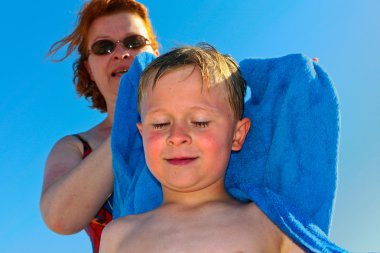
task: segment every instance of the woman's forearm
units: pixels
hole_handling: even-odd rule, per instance
[[[88,225],[91,220],[96,214],[112,192],[113,186],[113,180],[112,163],[110,147],[110,138],[108,137],[104,142],[83,160],[80,153],[67,141],[58,142],[49,156],[46,166],[44,184],[42,193],[40,206],[42,215],[45,222],[49,228],[58,233],[65,234],[70,234],[78,232]]]

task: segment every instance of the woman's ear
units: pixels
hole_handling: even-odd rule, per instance
[[[141,122],[138,122],[136,125],[141,136],[142,136],[142,126]]]
[[[243,118],[236,123],[235,128],[234,136],[232,146],[232,148],[230,148],[234,151],[239,151],[242,147],[244,143],[246,137],[249,131],[251,124],[251,122],[249,118]]]
[[[88,61],[86,61],[88,60],[84,61],[84,64],[87,71],[92,81],[94,81],[93,73],[92,72],[91,67]]]

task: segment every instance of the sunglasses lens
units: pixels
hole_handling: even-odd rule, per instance
[[[111,54],[114,50],[116,46],[116,44],[120,41],[114,42],[110,40],[100,40],[96,42],[91,46],[91,50],[94,54],[98,55],[102,55]],[[136,49],[134,50],[140,49],[147,45],[149,45],[149,41],[144,36],[138,35],[131,35],[133,36],[126,37],[122,42],[124,46],[124,48],[129,49]]]
[[[92,45],[91,50],[94,54],[99,55],[103,55],[112,53],[115,47],[115,43],[110,40],[99,40]]]
[[[149,42],[144,36],[138,35],[134,35],[129,37],[128,37],[123,40],[123,44],[125,48],[132,49],[139,49],[149,44]]]

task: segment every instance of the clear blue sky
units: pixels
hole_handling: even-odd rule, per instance
[[[214,45],[222,52],[232,54],[238,61],[250,57],[274,57],[294,53],[303,53],[312,57],[319,57],[321,64],[333,78],[340,97],[342,122],[341,129],[338,191],[331,233],[331,238],[340,245],[353,252],[380,252],[380,60],[380,0],[347,1],[339,0],[302,1],[298,0],[241,0],[237,1],[195,0],[184,1],[144,0],[145,4],[149,7],[153,23],[164,52],[179,44],[193,44],[200,41],[206,41]],[[71,236],[57,235],[47,229],[42,221],[39,210],[39,200],[45,160],[53,144],[62,136],[85,130],[102,119],[103,115],[89,109],[86,101],[77,97],[72,84],[72,58],[57,64],[44,58],[51,44],[70,32],[76,20],[76,13],[83,2],[79,0],[51,1],[32,1],[22,0],[17,2],[9,1],[2,2],[0,47],[2,51],[0,83],[2,94],[0,102],[0,162],[0,195],[1,203],[0,216],[4,222],[0,229],[1,253],[33,252],[44,253],[76,252],[91,253],[91,248],[84,232]]]

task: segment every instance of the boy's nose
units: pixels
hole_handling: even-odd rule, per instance
[[[187,131],[186,127],[183,126],[173,125],[167,139],[167,144],[170,145],[176,145],[187,144],[191,144],[191,136],[190,136],[188,131]]]

